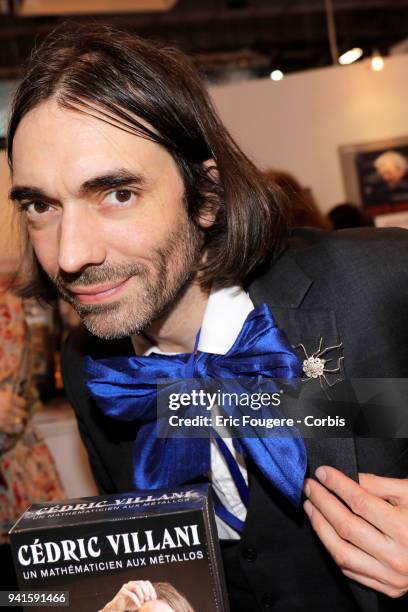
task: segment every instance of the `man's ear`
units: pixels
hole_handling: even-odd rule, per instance
[[[213,225],[217,214],[219,205],[218,198],[214,192],[208,193],[208,197],[205,197],[205,201],[199,214],[197,221],[202,229],[207,229]],[[211,158],[202,163],[210,179],[217,184],[219,183],[219,175],[215,160]],[[203,196],[206,196],[205,192]]]

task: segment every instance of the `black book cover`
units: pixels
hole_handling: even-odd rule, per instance
[[[105,607],[129,581],[149,581],[157,593],[157,601],[167,603],[169,610],[176,612],[211,612],[228,610],[221,560],[209,485],[204,484],[172,489],[84,498],[32,505],[15,524],[10,533],[14,562],[21,591],[68,591],[70,598],[69,608],[78,612],[97,612]],[[123,611],[133,609],[142,612],[155,612],[154,600],[147,606],[147,602],[141,607],[123,607]],[[160,612],[167,607],[155,605]],[[121,612],[120,605],[114,612]],[[118,596],[115,602],[124,599]]]

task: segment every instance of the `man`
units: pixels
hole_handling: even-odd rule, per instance
[[[402,154],[397,151],[388,150],[378,156],[374,161],[374,166],[380,176],[388,186],[390,189],[394,189],[400,184],[407,171],[407,159]]]
[[[127,390],[136,404],[146,390],[140,380],[158,364],[182,368],[232,354],[249,325],[265,325],[279,346],[268,357],[285,360],[295,374],[293,346],[302,344],[309,355],[318,349],[343,366],[339,377],[406,377],[408,372],[406,288],[408,241],[404,230],[344,232],[336,236],[313,230],[297,231],[287,240],[281,196],[243,154],[220,123],[194,70],[179,53],[122,33],[98,28],[50,40],[36,53],[15,98],[7,143],[13,179],[11,197],[23,212],[32,251],[31,280],[22,293],[50,299],[56,290],[76,308],[86,328],[69,341],[62,360],[66,389],[75,410],[98,485],[103,493],[130,490],[139,482],[151,482],[169,466],[157,456],[157,442],[146,430],[143,400],[135,411],[122,397]],[[243,453],[230,444],[211,443],[211,450],[197,439],[185,461],[172,464],[181,485],[202,456],[204,469],[195,475],[212,479],[220,510],[218,522],[232,610],[391,610],[406,606],[408,583],[408,492],[407,488],[408,452],[406,440],[332,439],[285,446],[285,453],[299,458],[287,466],[282,452],[260,462],[256,440]],[[96,368],[107,362],[130,363],[133,388],[117,387],[110,397],[89,395],[89,358]],[[268,476],[271,462],[287,473],[281,484],[283,489],[301,466],[304,444],[307,451],[304,510],[289,500]],[[244,334],[248,346],[259,336]],[[127,372],[120,370],[112,375],[120,380]]]
[[[357,161],[360,168],[360,180],[364,203],[366,206],[385,205],[396,205],[406,203],[408,198],[408,178],[407,171],[408,167],[406,158],[401,152],[393,150],[387,150],[374,159],[369,161],[367,169],[363,177],[364,166],[367,165],[367,160],[364,164],[364,158],[367,153],[357,157]]]

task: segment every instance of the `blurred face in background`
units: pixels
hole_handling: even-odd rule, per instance
[[[400,182],[403,177],[405,173],[404,169],[396,166],[391,163],[383,162],[377,169],[379,173],[383,179],[390,187],[394,187]]]
[[[124,131],[93,116],[62,108],[51,98],[26,114],[18,127],[13,144],[13,197],[25,217],[32,246],[41,266],[56,286],[62,297],[74,307],[89,330],[97,336],[108,339],[129,336],[141,332],[166,311],[190,281],[191,271],[200,256],[201,232],[188,218],[184,198],[184,185],[174,159],[163,147],[146,139]]]
[[[400,183],[407,171],[407,160],[402,154],[397,151],[387,151],[378,157],[377,157],[374,163],[376,170],[383,180],[387,183],[390,188],[394,188]]]

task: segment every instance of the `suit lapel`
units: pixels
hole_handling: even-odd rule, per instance
[[[302,343],[310,356],[317,349],[321,338],[323,347],[336,346],[342,342],[336,323],[335,311],[322,307],[310,308],[304,306],[305,297],[312,288],[313,280],[308,277],[289,254],[284,254],[270,269],[267,274],[258,278],[248,287],[249,295],[256,306],[265,302],[269,305],[277,323],[285,332],[291,344],[295,347]],[[324,440],[304,439],[308,455],[308,472],[311,476],[319,465],[331,465],[358,482],[358,471],[354,438],[329,438]],[[361,609],[365,612],[376,612],[378,608],[378,599],[375,592],[349,580],[349,585]],[[339,381],[345,378],[343,369],[341,375],[336,377]],[[321,304],[324,305],[324,296],[321,296]],[[303,352],[299,352],[299,358],[304,357]]]
[[[313,282],[289,255],[283,255],[264,277],[259,278],[250,285],[249,290],[250,297],[256,305],[266,302],[269,306],[277,323],[285,332],[292,346],[296,347],[302,343],[309,355],[316,351],[322,338],[322,347],[338,346],[341,342],[334,311],[328,308],[310,308],[303,306],[306,294],[310,291]],[[357,465],[354,441],[351,437],[342,439],[305,440],[308,452],[308,461],[310,475],[319,465],[329,464],[357,480]],[[345,379],[342,372],[336,376],[336,380]],[[299,349],[299,358],[304,358],[303,349]],[[341,356],[339,351],[335,356]]]

